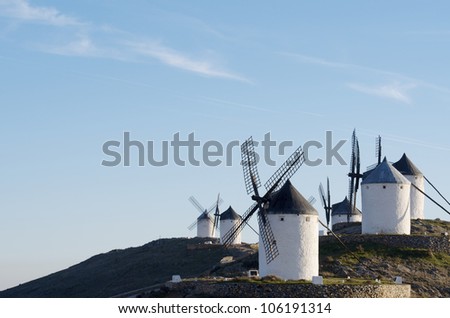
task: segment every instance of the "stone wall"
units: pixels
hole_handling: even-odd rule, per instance
[[[445,236],[429,236],[407,235],[343,235],[339,238],[345,243],[366,243],[370,242],[385,245],[389,247],[412,248],[417,249],[426,249],[435,252],[450,254],[450,238]],[[331,236],[320,236],[320,243],[332,242],[336,242],[335,238]]]
[[[245,282],[241,283],[235,282],[201,282],[185,282],[174,284],[169,282],[166,286],[166,291],[172,298],[174,294],[180,297],[198,297],[221,298],[409,298],[411,291],[410,285],[314,285],[305,283],[295,284],[282,284],[266,283],[262,284]]]

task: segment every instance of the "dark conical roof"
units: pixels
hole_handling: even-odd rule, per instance
[[[398,171],[404,175],[417,176],[423,175],[421,171],[417,168],[407,156],[408,155],[404,154],[403,155],[400,160],[393,164],[393,165]]]
[[[361,211],[356,207],[353,210],[351,204],[347,197],[345,197],[345,198],[342,202],[338,203],[332,205],[332,215],[338,215],[349,214],[349,213],[353,215],[361,215]]]
[[[288,179],[280,190],[272,195],[270,201],[268,212],[270,214],[295,214],[314,215],[318,215],[318,212],[312,206],[294,187]]]
[[[198,218],[197,217],[197,221],[198,221],[202,220],[207,219],[211,220],[211,218],[209,214],[204,212],[203,213],[202,212]]]
[[[384,158],[383,162],[376,167],[362,182],[361,184],[393,183],[394,184],[409,184],[410,182],[395,168],[388,162],[386,158]]]
[[[241,218],[235,211],[231,206],[229,208],[220,215],[220,220],[240,220]]]

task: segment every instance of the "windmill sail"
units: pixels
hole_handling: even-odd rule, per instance
[[[331,202],[330,185],[329,178],[327,178],[327,193],[325,193],[324,189],[322,184],[319,185],[319,193],[323,208],[324,208],[326,217],[327,226],[329,226],[330,221],[331,217],[331,211],[332,209]]]
[[[359,189],[359,185],[360,181],[363,176],[361,173],[360,155],[359,142],[356,136],[356,130],[354,130],[352,136],[352,150],[350,164],[350,172],[348,173],[349,181],[349,193],[348,197],[351,204],[351,213],[347,214],[347,222],[350,222],[350,217],[354,210],[356,206],[357,193]]]
[[[224,235],[224,242],[225,246],[229,246],[234,239],[243,229],[253,215],[257,210],[258,223],[260,231],[260,235],[266,257],[266,262],[269,263],[275,259],[279,254],[276,244],[276,240],[272,231],[266,214],[268,209],[270,196],[276,191],[280,189],[284,184],[299,168],[305,161],[303,150],[300,146],[274,174],[265,184],[267,192],[261,197],[258,189],[261,185],[257,168],[257,157],[255,153],[253,140],[251,137],[241,145],[241,153],[244,176],[245,187],[248,194],[252,194],[252,199],[256,201],[244,214],[241,221],[234,226]]]

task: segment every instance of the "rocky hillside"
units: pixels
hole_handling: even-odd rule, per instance
[[[245,244],[241,246],[226,249],[219,245],[205,244],[205,239],[176,238],[158,240],[139,247],[113,251],[95,256],[83,262],[61,271],[1,292],[0,297],[105,297],[135,295],[142,291],[154,289],[149,287],[163,283],[171,279],[172,275],[179,274],[184,278],[193,277],[211,277],[218,276],[229,277],[242,276],[250,269],[258,268],[257,246]],[[402,246],[401,241],[395,240],[393,245],[389,239],[367,239],[359,235],[341,235],[352,253],[343,248],[338,242],[330,237],[321,240],[320,249],[320,274],[328,278],[338,277],[343,278],[347,277],[371,280],[378,278],[386,280],[392,279],[396,276],[402,276],[405,282],[412,285],[412,295],[416,297],[450,297],[450,256],[446,249],[449,239],[442,234],[450,231],[450,222],[425,220],[413,223],[414,235],[420,235],[409,240],[407,246]],[[430,242],[434,242],[432,248],[428,248],[422,244],[416,245],[409,242]]]
[[[450,222],[443,221],[439,219],[434,220],[412,220],[411,225],[411,235],[426,235],[437,236],[446,233],[450,234]],[[361,223],[351,223],[349,224],[343,223],[334,226],[333,231],[338,234],[361,234]]]
[[[66,269],[7,290],[0,292],[0,297],[112,297],[127,292],[166,282],[176,273],[185,277],[193,277],[202,275],[220,262],[222,258],[230,255],[237,258],[255,253],[255,248],[247,244],[227,250],[213,245],[208,245],[209,248],[191,250],[187,248],[188,244],[193,245],[204,245],[205,239],[172,238],[174,239],[161,239],[139,247],[111,251],[107,253],[97,255],[83,262]]]

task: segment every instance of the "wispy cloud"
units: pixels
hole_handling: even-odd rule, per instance
[[[129,44],[133,51],[142,55],[154,58],[167,65],[184,70],[192,72],[209,77],[214,77],[230,79],[250,83],[250,80],[240,75],[227,70],[206,59],[195,59],[185,54],[155,42],[137,42]]]
[[[23,22],[44,24],[56,27],[73,27],[65,29],[65,38],[73,39],[62,43],[40,43],[33,46],[37,50],[47,53],[70,56],[104,58],[136,62],[144,62],[150,58],[168,66],[207,77],[228,79],[248,83],[253,83],[248,78],[227,69],[211,59],[207,58],[195,58],[184,52],[165,46],[159,42],[148,40],[136,40],[137,36],[112,27],[107,27],[90,23],[85,23],[74,17],[64,14],[55,8],[31,5],[27,0],[0,0],[0,16],[5,16]]]
[[[317,57],[309,56],[301,54],[281,52],[280,54],[291,58],[299,62],[310,64],[314,64],[327,67],[336,68],[349,69],[362,71],[384,75],[392,76],[400,79],[409,80],[414,80],[414,79],[405,75],[398,73],[390,71],[377,68],[370,67],[362,65],[350,63],[346,63],[334,61],[329,60]]]
[[[133,58],[131,53],[121,46],[114,43],[104,43],[100,44],[93,40],[89,34],[85,32],[78,32],[74,37],[74,38],[65,43],[47,44],[38,44],[33,47],[35,49],[45,53],[66,56],[92,58],[111,59],[126,62],[138,62],[137,58]]]
[[[86,35],[78,34],[74,40],[66,44],[51,46],[52,45],[41,46],[41,50],[49,53],[61,55],[74,56],[88,56],[90,57],[99,56],[100,53],[98,48],[94,44],[90,38],[90,37]]]
[[[57,26],[61,26],[82,25],[83,23],[76,18],[63,14],[56,9],[51,7],[33,6],[25,0],[0,0],[0,15],[27,22],[31,22],[47,24]]]
[[[315,64],[325,66],[336,68],[343,68],[354,67],[355,65],[343,63],[336,62],[327,60],[317,57],[309,56],[301,54],[293,53],[281,52],[278,54],[292,58],[300,62],[311,64]]]
[[[348,83],[346,86],[356,91],[367,94],[390,99],[409,104],[411,102],[411,98],[408,94],[408,91],[416,87],[416,84],[402,84],[396,83],[385,85],[373,86],[369,86],[356,83]]]
[[[375,75],[382,76],[384,81],[388,80],[390,83],[377,86],[370,86],[352,83],[346,85],[351,89],[374,96],[390,98],[405,103],[412,103],[412,98],[408,95],[408,91],[420,87],[425,87],[443,93],[450,94],[450,89],[419,79],[415,78],[396,72],[357,64],[338,62],[317,57],[294,53],[279,52],[280,55],[285,56],[302,63],[318,65],[324,67],[363,72],[375,77]]]

